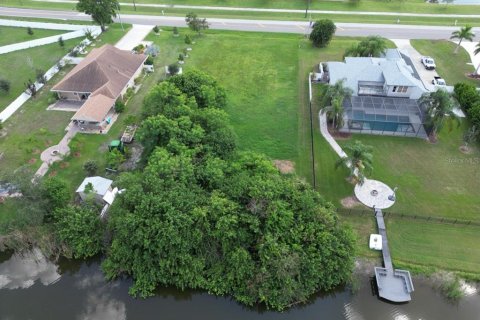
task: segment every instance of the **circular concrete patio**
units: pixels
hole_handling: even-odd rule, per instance
[[[360,202],[367,206],[371,208],[375,207],[377,209],[385,209],[390,207],[396,202],[389,199],[395,192],[387,185],[382,182],[375,180],[365,179],[363,185],[357,184],[354,189],[355,195]]]

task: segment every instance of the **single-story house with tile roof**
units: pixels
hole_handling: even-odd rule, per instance
[[[345,57],[344,62],[328,62],[321,64],[326,68],[325,73],[317,76],[322,79],[328,79],[329,84],[333,85],[338,81],[343,80],[345,86],[352,90],[352,98],[344,100],[344,124],[340,131],[345,132],[417,137],[427,137],[423,126],[425,119],[425,110],[419,105],[418,100],[427,90],[424,86],[408,56],[397,49],[388,49],[382,57]]]
[[[134,86],[134,79],[139,76],[142,71],[147,56],[142,54],[133,54],[129,51],[121,50],[107,44],[99,48],[93,49],[89,55],[76,66],[59,82],[50,90],[58,94],[59,99],[80,102],[84,102],[72,118],[73,122],[82,126],[101,130],[106,125],[109,113],[112,113],[115,102],[125,94],[127,89]]]

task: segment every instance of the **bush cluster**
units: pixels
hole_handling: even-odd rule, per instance
[[[454,87],[454,94],[460,105],[470,120],[473,126],[480,129],[480,93],[474,85],[466,83],[457,83]]]

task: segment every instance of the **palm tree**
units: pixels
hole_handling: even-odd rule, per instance
[[[366,178],[365,174],[368,172],[370,174],[373,169],[372,163],[373,159],[372,151],[372,147],[364,144],[357,140],[352,144],[350,144],[345,147],[349,156],[339,159],[335,165],[335,169],[345,164],[350,170],[350,174],[349,179],[356,181],[362,185]]]
[[[476,55],[480,53],[480,41],[476,46],[474,53],[474,55]],[[477,67],[476,72],[474,73],[479,74],[480,64]]]
[[[454,51],[455,55],[457,53],[463,39],[466,39],[472,42],[475,35],[472,30],[472,26],[467,25],[464,27],[460,28],[460,30],[454,31],[451,36],[450,39],[459,39],[459,41]]]
[[[347,49],[344,54],[344,57],[379,57],[384,54],[387,49],[387,44],[384,37],[376,36],[370,36],[357,44]]]
[[[428,117],[429,117],[428,121],[431,126],[434,138],[444,125],[446,118],[451,130],[451,125],[454,120],[459,124],[459,119],[453,110],[456,105],[456,102],[448,92],[442,89],[440,89],[434,92],[424,93],[419,100],[420,104],[426,109]]]
[[[342,79],[337,81],[334,85],[330,85],[327,90],[325,94],[324,106],[324,111],[331,113],[333,123],[333,127],[336,129],[340,128],[343,124],[343,113],[344,115],[343,103],[345,98],[350,98],[353,92],[352,90],[344,85],[345,79]]]

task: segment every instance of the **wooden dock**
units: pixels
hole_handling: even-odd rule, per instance
[[[379,232],[382,237],[382,251],[384,263],[384,267],[375,267],[375,272],[376,280],[380,297],[393,302],[407,302],[411,300],[411,296],[410,293],[414,291],[413,283],[411,277],[410,272],[405,270],[395,270],[393,267],[391,256],[389,249],[385,223],[384,220],[382,211],[379,209],[375,209],[375,216]]]

